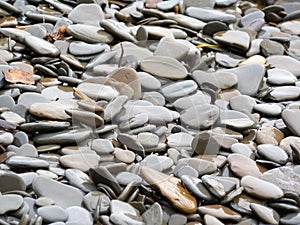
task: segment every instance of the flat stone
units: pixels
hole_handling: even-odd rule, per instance
[[[205,214],[204,216],[204,220],[205,224],[210,225],[214,224],[215,225],[221,225],[225,224],[223,223],[218,219],[215,217],[208,214]]]
[[[80,153],[82,154],[65,155],[60,157],[60,162],[64,167],[81,170],[81,171],[86,172],[91,168],[97,167],[99,162],[100,158],[98,155],[91,153]]]
[[[144,220],[147,225],[155,225],[162,224],[163,222],[163,212],[162,208],[159,203],[155,202],[149,209],[142,214],[142,216]]]
[[[36,53],[40,55],[43,55],[55,57],[59,55],[60,53],[56,46],[52,44],[49,42],[37,37],[30,35],[28,35],[24,37],[24,41],[26,45],[30,48]]]
[[[25,37],[29,35],[30,35],[30,33],[24,30],[22,30],[15,28],[1,28],[0,31],[0,33],[17,41],[24,42]]]
[[[132,163],[134,161],[135,157],[135,156],[134,152],[128,150],[124,150],[119,148],[115,148],[114,154],[116,159],[122,162],[127,163]]]
[[[42,95],[38,93],[26,92],[20,95],[17,101],[18,104],[22,104],[28,108],[33,104],[36,103],[48,103],[51,101]]]
[[[274,210],[273,209],[259,204],[253,203],[251,203],[250,206],[253,212],[263,221],[270,224],[279,224],[279,221],[280,217],[278,213]]]
[[[34,169],[43,168],[47,168],[49,167],[49,163],[47,161],[40,159],[24,156],[11,156],[6,162],[6,164],[13,168],[21,168]]]
[[[176,109],[180,111],[183,110],[188,109],[193,106],[198,105],[210,104],[211,102],[211,98],[209,95],[204,92],[198,90],[195,94],[193,94],[179,98],[173,103],[173,105]]]
[[[63,222],[67,220],[68,219],[68,215],[65,210],[62,207],[54,205],[52,206],[44,206],[37,209],[37,214],[42,217],[44,221],[49,223],[54,222],[63,221]]]
[[[284,49],[283,45],[278,42],[270,40],[265,39],[261,42],[260,47],[262,52],[264,56],[269,57],[267,56],[276,55],[283,55],[284,53]]]
[[[239,95],[241,96],[236,96],[231,98],[229,102],[230,103],[230,107],[234,110],[235,110],[249,114],[251,113],[256,104],[256,102],[252,97],[245,95]]]
[[[0,114],[1,118],[2,118],[8,122],[16,124],[21,124],[25,122],[26,122],[26,120],[16,113],[10,111],[6,111],[2,113],[1,112],[1,116]]]
[[[206,187],[208,188],[210,192],[218,198],[221,198],[225,196],[226,194],[224,185],[215,178],[217,177],[210,175],[205,175],[201,178]]]
[[[291,130],[294,135],[299,136],[300,136],[300,125],[297,120],[294,119],[297,118],[298,115],[300,115],[300,110],[296,109],[285,109],[282,113],[282,118],[284,122],[290,130]]]
[[[92,83],[83,83],[78,85],[78,90],[82,92],[88,96],[89,97],[95,100],[111,100],[119,95],[119,92],[111,87],[107,85]]]
[[[156,135],[149,132],[142,132],[137,135],[137,140],[142,144],[144,148],[154,148],[158,146],[159,141],[159,137]]]
[[[94,184],[87,174],[77,169],[68,169],[65,171],[65,175],[67,179],[68,179],[71,185],[78,188],[84,192],[90,192],[95,191],[97,190]]]
[[[227,70],[227,72],[230,72],[236,74],[238,78],[238,89],[242,94],[251,96],[255,96],[259,89],[263,78],[265,73],[265,67],[259,63],[253,63],[251,64],[250,64],[235,68]]]
[[[280,24],[279,23],[279,28],[280,28],[282,32],[288,33],[294,35],[299,35],[300,33],[300,22],[295,20],[296,21],[287,21]]]
[[[33,157],[38,157],[38,152],[34,145],[27,143],[25,144],[23,144],[20,148],[16,149],[16,155],[24,156]]]
[[[282,86],[280,87],[274,87],[272,91],[271,91],[269,95],[270,95],[270,99],[274,100],[275,101],[280,101],[293,100],[297,99],[300,95],[300,88],[295,86]]]
[[[258,167],[255,162],[255,161],[241,154],[235,153],[231,154],[227,157],[230,169],[238,176],[241,177],[247,176],[245,175],[250,175],[254,177],[259,177],[261,174]]]
[[[182,112],[181,117],[181,122],[185,125],[194,129],[205,129],[211,126],[215,123],[219,116],[219,110],[217,106],[208,104],[203,104],[205,105],[196,105]]]
[[[250,117],[243,113],[235,110],[221,110],[220,113],[220,123],[225,125],[230,128],[240,130],[248,129],[252,127],[254,125],[254,121],[250,119]]]
[[[198,31],[202,29],[206,23],[198,19],[194,18],[181,14],[176,14],[172,12],[164,14],[170,19],[171,19],[175,20],[178,24],[179,25],[186,27],[190,29]]]
[[[80,191],[76,188],[69,185],[63,184],[57,181],[46,178],[42,176],[39,176],[33,180],[32,186],[35,192],[38,196],[51,198],[55,203],[56,205],[61,207],[65,209],[71,206],[81,206],[81,204],[83,200],[83,195],[81,191]]]
[[[242,143],[236,143],[231,146],[231,151],[234,153],[238,153],[243,155],[249,158],[254,159],[254,153],[252,149],[247,145]]]
[[[280,224],[289,225],[295,225],[299,224],[300,220],[300,213],[296,212],[298,213],[290,213],[280,218]]]
[[[17,174],[11,173],[4,173],[0,175],[0,183],[2,184],[0,188],[0,192],[2,192],[2,193],[15,190],[24,191],[26,190],[26,185],[22,178]]]
[[[263,144],[257,146],[257,150],[259,154],[268,160],[278,163],[282,165],[283,165],[287,163],[288,157],[287,153],[281,148],[277,146],[275,146],[271,144]]]
[[[221,205],[205,205],[207,206],[202,206],[198,207],[198,211],[202,214],[207,214],[215,217],[219,219],[224,219],[229,220],[238,221],[241,219],[241,215],[238,213],[232,210],[231,209]]]
[[[0,198],[0,215],[3,215],[10,211],[14,211],[19,209],[22,205],[24,201],[22,197],[20,195],[12,194],[7,194],[5,195],[1,195]]]
[[[148,91],[154,90],[158,90],[161,86],[161,84],[159,80],[153,76],[148,73],[144,72],[138,72],[139,77],[141,82],[141,86],[143,90],[150,90]]]
[[[12,144],[14,140],[14,138],[13,134],[9,133],[11,132],[0,131],[0,144],[6,146]]]
[[[141,170],[141,174],[148,183],[153,186],[159,190],[161,194],[174,204],[174,208],[175,207],[179,210],[186,213],[192,213],[196,212],[197,204],[196,199],[182,186],[181,181],[180,179],[173,177],[170,176],[157,171],[146,167],[142,167]]]
[[[269,116],[275,117],[281,114],[282,110],[282,109],[279,104],[273,103],[264,103],[260,104],[257,104],[252,108],[256,111],[264,115]]]
[[[220,43],[226,46],[233,47],[243,51],[247,51],[249,49],[250,43],[250,37],[247,32],[241,31],[235,31],[229,30],[227,31],[221,31],[214,34],[214,39]]]
[[[124,171],[125,172],[121,172],[117,174],[116,179],[119,183],[120,185],[124,185],[125,186],[132,182],[134,182],[135,185],[138,185],[142,183],[142,178],[139,176],[133,173],[128,172]]]
[[[288,56],[274,55],[276,56],[271,56],[267,57],[267,64],[269,64],[274,67],[279,69],[283,69],[288,71],[295,75],[297,77],[299,77],[300,75],[300,68],[299,70],[300,63],[298,60],[292,57]]]
[[[109,43],[113,41],[113,36],[102,29],[101,28],[90,25],[84,24],[74,24],[68,26],[67,29],[68,34],[72,35],[74,38],[90,43]]]
[[[98,206],[98,201],[100,201],[100,210],[99,208],[100,213],[107,213],[109,212],[110,202],[110,198],[105,194],[101,192],[97,191],[93,191],[88,193],[84,196],[84,204],[89,211],[91,211],[96,210],[96,209]]]
[[[80,142],[85,140],[90,136],[91,132],[91,130],[87,128],[77,128],[79,129],[66,130],[53,133],[41,134],[35,136],[34,141],[35,143],[40,145],[43,144],[72,144]]]
[[[256,142],[259,144],[269,144],[278,145],[283,138],[284,138],[284,134],[281,131],[269,124],[263,124],[261,128],[257,130]]]
[[[75,23],[82,24],[92,25],[100,27],[99,26],[99,22],[104,19],[104,14],[101,7],[97,4],[79,4],[69,13],[68,18]]]
[[[212,36],[216,33],[220,31],[226,31],[230,28],[226,25],[227,24],[219,21],[211,21],[207,23],[203,28],[203,33],[208,35]]]
[[[194,17],[202,21],[207,22],[213,21],[216,20],[227,23],[233,23],[236,21],[236,17],[233,15],[228,14],[217,10],[209,9],[194,7],[188,7],[186,10],[186,14],[189,16]]]
[[[281,198],[284,194],[282,190],[277,186],[272,183],[266,181],[259,178],[247,175],[248,176],[244,176],[241,180],[241,185],[247,193],[256,197],[264,199],[271,199],[275,200]]]
[[[183,97],[194,92],[198,87],[198,86],[195,81],[191,80],[188,80],[184,81],[178,81],[174,83],[168,84],[161,87],[160,91],[164,96],[167,100],[177,99],[178,98]]]
[[[15,106],[15,102],[13,98],[11,96],[5,95],[1,95],[0,98],[0,108],[2,108],[6,107],[10,109],[11,109]]]
[[[140,66],[143,71],[147,72],[156,76],[161,77],[167,78],[175,80],[184,79],[187,75],[187,71],[186,69],[180,62],[173,58],[165,56],[153,56],[145,59],[140,62]]]
[[[79,56],[90,55],[94,54],[98,54],[104,51],[106,47],[106,46],[100,43],[90,44],[85,42],[79,41],[74,41],[70,43],[69,47],[69,51],[72,55]]]
[[[75,206],[71,206],[66,209],[66,211],[68,215],[68,219],[66,223],[66,224],[70,224],[75,223],[85,225],[92,225],[93,223],[93,219],[91,213],[84,208],[83,207]]]

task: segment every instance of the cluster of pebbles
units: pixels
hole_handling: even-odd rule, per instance
[[[277,0],[262,2],[227,0],[146,0],[142,1],[124,0],[1,0],[0,8],[0,224],[39,225],[43,224],[60,225],[124,224],[139,225],[193,225],[200,224],[211,225],[300,224],[300,101],[300,37],[300,5],[299,1]]]

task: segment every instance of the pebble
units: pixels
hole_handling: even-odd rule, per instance
[[[204,1],[186,0],[107,1],[103,0],[46,0],[0,1],[0,118],[0,204],[1,224],[139,224],[265,224],[299,224],[299,201],[300,147],[297,117],[299,109],[299,34],[299,2],[215,0]]]

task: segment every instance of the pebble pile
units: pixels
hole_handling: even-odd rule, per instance
[[[300,80],[300,2],[291,0],[243,1],[231,0],[20,0],[0,0],[0,225],[91,225],[95,224],[114,225],[219,225],[226,224],[247,225],[270,224],[295,225],[300,223]]]

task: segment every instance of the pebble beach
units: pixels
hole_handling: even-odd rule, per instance
[[[300,1],[294,0],[242,1],[238,0],[0,0],[0,225],[197,225],[300,225],[300,99]]]

